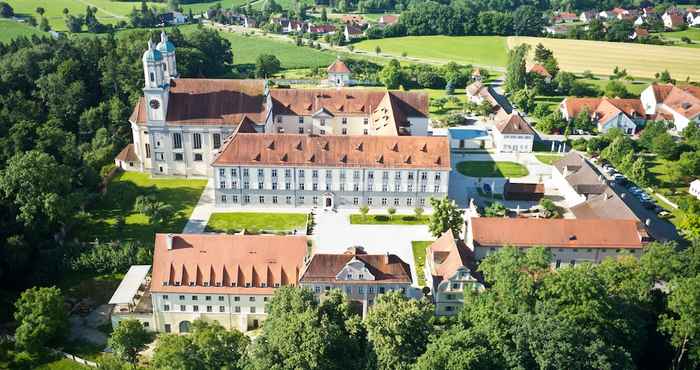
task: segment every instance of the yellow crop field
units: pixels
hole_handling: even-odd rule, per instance
[[[626,69],[631,76],[643,78],[653,78],[655,73],[668,69],[674,79],[684,80],[688,77],[694,81],[700,81],[700,49],[667,46],[649,45],[633,43],[625,43],[528,37],[508,37],[507,44],[509,49],[523,43],[531,44],[533,48],[539,43],[552,50],[562,70],[578,73],[588,70],[595,74],[604,75],[610,75],[615,66]]]

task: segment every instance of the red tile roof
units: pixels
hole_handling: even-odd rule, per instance
[[[307,249],[307,238],[302,236],[249,235],[189,234],[172,234],[172,249],[168,249],[168,234],[156,234],[155,243],[151,291],[156,292],[251,294],[272,294],[275,285],[296,285],[302,268]]]
[[[446,170],[450,170],[450,150],[448,137],[403,136],[353,136],[339,135],[319,136],[315,135],[260,133],[261,134],[235,133],[223,147],[212,164],[216,166],[237,165],[265,165],[288,166],[392,168],[404,168]]]
[[[130,143],[124,148],[120,152],[114,159],[119,160],[125,162],[134,162],[139,161],[138,157],[135,152],[133,143]]]
[[[586,219],[545,219],[523,218],[501,218],[482,217],[470,219],[475,245],[485,247],[498,247],[509,245],[520,247],[538,246],[570,248],[642,248],[646,242],[646,233],[636,220]]]
[[[467,246],[460,240],[456,240],[449,230],[428,247],[426,259],[430,264],[432,268],[431,274],[440,280],[444,280],[454,275],[457,270],[462,267],[473,268],[473,256]]]
[[[406,283],[410,284],[412,282],[410,266],[394,254],[383,254],[373,255],[367,254],[360,248],[355,247],[342,254],[315,254],[311,259],[304,270],[300,279],[300,283],[328,282],[341,282],[347,284],[368,284],[375,283],[379,284],[392,283]],[[373,276],[376,280],[339,280],[335,278],[342,270],[349,261],[356,260],[361,261]]]
[[[350,69],[347,66],[342,60],[338,59],[337,59],[327,68],[327,72],[332,73],[351,73]]]
[[[552,77],[545,67],[540,64],[533,64],[528,71],[530,73],[534,73],[542,76],[546,78],[550,78]]]
[[[263,80],[197,79],[175,79],[171,84],[166,120],[168,124],[187,125],[237,125],[245,115],[259,123],[264,119],[265,108]],[[139,124],[143,124],[147,122],[146,103],[142,96],[137,104],[131,116],[130,121]]]
[[[386,25],[390,25],[394,24],[398,22],[399,17],[395,15],[384,15],[379,18],[379,23]]]
[[[509,134],[532,135],[536,134],[529,124],[517,113],[514,112],[504,117],[501,121],[496,123],[496,129],[503,134]]]

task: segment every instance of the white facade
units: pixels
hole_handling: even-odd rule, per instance
[[[214,165],[214,178],[216,202],[218,207],[293,207],[356,208],[361,205],[367,205],[371,208],[402,208],[429,207],[429,197],[442,198],[448,194],[449,170],[419,170],[294,166],[272,166],[264,167],[221,165]]]
[[[700,200],[700,180],[696,179],[690,183],[689,189],[689,193],[693,196]]]
[[[311,115],[275,115],[274,118],[265,130],[267,132],[297,134],[330,135],[375,135],[374,131],[371,126],[371,114],[364,115],[354,114],[341,115],[337,114],[333,115],[323,111],[319,111]],[[405,130],[413,136],[427,136],[428,132],[429,119],[426,117],[407,117],[410,124]]]
[[[494,142],[496,147],[499,152],[512,152],[527,153],[532,152],[533,149],[534,135],[530,134],[504,134],[496,129],[493,132]]]

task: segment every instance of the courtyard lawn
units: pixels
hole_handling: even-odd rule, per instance
[[[149,174],[133,172],[123,172],[113,179],[109,184],[106,192],[89,211],[84,220],[85,224],[78,233],[82,241],[93,241],[97,239],[101,241],[119,240],[124,241],[134,240],[148,246],[154,242],[154,236],[156,232],[165,233],[181,233],[206,184],[206,180],[196,180],[177,178],[151,178]],[[139,195],[153,195],[157,200],[173,207],[176,212],[174,217],[162,226],[151,225],[145,215],[135,212],[133,208],[135,200]],[[118,226],[117,219],[124,217],[124,226]]]
[[[276,56],[280,60],[282,68],[289,69],[320,67],[326,67],[335,60],[336,56],[333,53],[312,49],[308,47],[301,47],[297,46],[291,42],[285,42],[267,37],[259,36],[245,36],[240,34],[229,32],[220,32],[220,35],[231,42],[235,65],[249,65],[252,69],[259,55],[264,54],[271,54]]]
[[[427,248],[434,242],[432,241],[411,241],[413,254],[416,272],[418,279],[418,285],[422,287],[425,286],[425,279],[423,271],[424,271],[425,261]]]
[[[6,43],[18,37],[23,36],[30,37],[33,35],[47,35],[47,33],[40,31],[38,28],[29,26],[28,24],[6,19],[0,19],[0,29],[3,32],[0,32],[0,43]]]
[[[657,73],[667,69],[673,77],[679,80],[685,80],[687,76],[692,80],[700,80],[700,68],[697,68],[697,61],[700,57],[700,49],[669,46],[595,41],[562,39],[527,37],[507,37],[507,45],[511,48],[523,43],[529,44],[534,48],[539,43],[552,50],[557,59],[562,70],[575,73],[581,73],[588,70],[597,75],[610,75],[615,67],[625,68],[632,77],[651,78]]]
[[[372,215],[352,214],[350,217],[350,224],[391,225],[426,225],[429,221],[430,217],[425,215],[418,217],[414,215],[395,215],[391,216],[387,215]]]
[[[499,36],[408,36],[406,37],[389,38],[370,40],[365,40],[355,44],[355,48],[374,54],[377,46],[381,47],[381,54],[387,54],[399,57],[405,52],[407,57],[420,59],[420,62],[446,63],[451,61],[463,64],[471,64],[495,67],[505,67],[507,60],[506,38]]]
[[[234,233],[243,230],[241,229],[263,231],[287,231],[298,230],[306,232],[307,213],[264,213],[242,212],[235,212],[233,213],[213,213],[205,230],[211,232]]]
[[[548,165],[552,165],[555,162],[562,158],[562,156],[560,155],[537,154],[536,154],[535,157],[541,162]]]
[[[517,178],[527,176],[529,173],[526,167],[516,162],[504,161],[462,161],[457,164],[457,171],[463,175],[471,177],[496,177]]]

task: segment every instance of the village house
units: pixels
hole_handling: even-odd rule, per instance
[[[630,39],[635,40],[642,38],[649,37],[649,33],[646,29],[638,27],[636,27],[633,32],[630,36]]]
[[[457,314],[464,304],[464,292],[485,290],[481,276],[476,270],[472,251],[465,245],[463,241],[453,236],[449,230],[428,247],[426,253],[424,271],[426,284],[431,290],[433,302],[435,306],[435,314],[438,316],[453,315]]]
[[[226,328],[244,331],[256,329],[267,316],[266,307],[276,288],[297,284],[307,256],[307,238],[302,236],[249,235],[197,234],[156,234],[153,260],[152,275],[147,276],[150,266],[133,266],[125,276],[110,301],[114,306],[111,316],[113,328],[124,319],[137,319],[149,330],[164,333],[188,333],[193,320],[216,321]]]
[[[299,280],[299,286],[313,290],[316,297],[320,299],[323,295],[334,289],[339,289],[348,297],[349,301],[357,307],[364,317],[379,295],[393,291],[398,291],[407,296],[410,294],[412,281],[410,265],[394,254],[369,254],[361,247],[349,247],[346,252],[341,254],[314,254],[305,266]]]
[[[662,120],[674,123],[670,133],[678,134],[691,123],[700,123],[700,88],[692,85],[688,85],[679,87],[672,84],[661,84],[653,83],[642,92],[640,98],[643,106],[648,115],[652,116],[657,120]]]
[[[621,129],[625,133],[630,135],[635,133],[638,124],[646,120],[646,112],[639,99],[631,99],[609,98],[605,97],[599,98],[587,98],[567,97],[560,104],[560,110],[564,119],[570,121],[575,119],[582,112],[587,112],[590,118],[596,125],[598,132],[604,133],[613,128]]]
[[[689,188],[689,193],[693,196],[700,200],[700,179],[695,179],[690,183]]]
[[[685,23],[683,15],[676,12],[667,12],[663,14],[662,19],[664,26],[668,30],[674,30],[681,26]]]
[[[511,114],[512,107],[506,98],[499,94],[490,86],[480,81],[476,81],[466,87],[466,94],[469,101],[479,105],[486,100],[492,107],[495,115],[498,111],[502,111],[507,114]]]
[[[398,23],[399,17],[398,15],[382,15],[378,20],[377,25],[382,28]]]
[[[528,70],[526,71],[529,73],[538,75],[542,77],[546,83],[550,83],[552,79],[552,75],[550,73],[543,65],[539,64],[532,64]]]
[[[343,32],[345,40],[345,42],[350,42],[357,39],[361,38],[364,36],[364,32],[362,28],[359,26],[352,23],[349,23],[344,26],[344,30]]]
[[[347,65],[338,57],[327,69],[327,80],[329,84],[334,85],[339,87],[346,86],[351,84],[351,72]]]
[[[535,131],[532,128],[517,112],[513,111],[510,115],[502,112],[496,115],[495,123],[493,132],[494,144],[498,151],[502,153],[506,152],[525,153],[532,152],[535,135]]]
[[[580,21],[584,23],[588,23],[595,19],[598,19],[598,13],[594,11],[585,11],[581,13],[579,17]]]
[[[637,257],[642,255],[644,246],[652,240],[637,220],[597,219],[558,219],[524,218],[472,217],[466,220],[465,233],[465,243],[472,250],[477,262],[507,246],[512,246],[525,250],[529,248],[542,246],[548,249],[553,255],[552,266],[556,268],[575,265],[582,262],[599,263],[605,258],[618,256],[624,253]]]
[[[567,23],[573,23],[579,21],[579,17],[574,13],[568,12],[556,12],[552,17],[552,21],[554,24]]]
[[[698,9],[689,9],[687,14],[686,15],[686,21],[689,26],[693,27],[700,26],[700,10]]]
[[[218,207],[321,207],[325,209],[346,208],[367,205],[373,208],[402,208],[427,207],[429,197],[440,198],[447,195],[451,168],[449,143],[447,137],[316,135],[251,133],[237,132],[229,138],[212,164],[214,170],[212,178],[215,188],[215,202]]]

